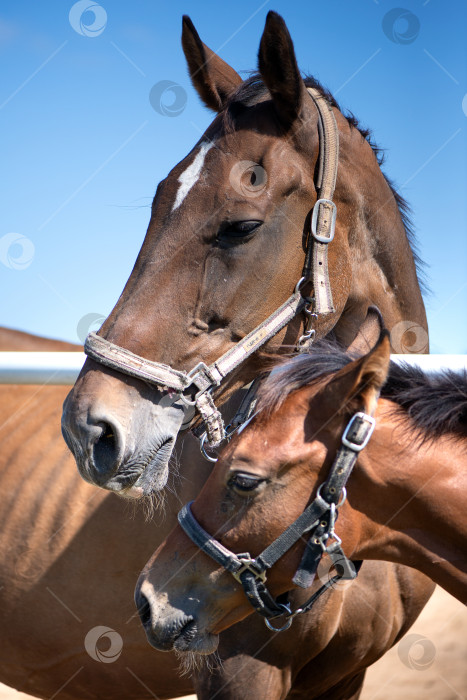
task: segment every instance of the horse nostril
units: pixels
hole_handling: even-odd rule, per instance
[[[145,628],[151,624],[151,609],[149,601],[143,593],[139,592],[135,597],[135,601],[137,608],[143,627]]]
[[[115,429],[110,424],[100,421],[97,425],[102,429],[102,433],[95,442],[93,446],[93,462],[96,469],[99,474],[106,477],[115,471],[118,465],[119,449],[118,441]]]

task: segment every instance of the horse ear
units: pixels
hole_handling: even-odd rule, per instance
[[[356,355],[362,355],[369,352],[377,343],[383,330],[385,329],[384,321],[381,313],[376,306],[370,306],[367,311],[367,316],[359,328],[356,336],[348,348],[348,353]]]
[[[352,362],[334,376],[323,389],[321,406],[325,416],[329,415],[329,420],[338,415],[353,413],[360,410],[373,415],[377,403],[380,391],[386,380],[388,372],[390,359],[390,349],[389,334],[387,330],[383,330],[380,334],[378,341],[373,349],[362,357]]]
[[[207,107],[217,112],[221,110],[230,94],[241,84],[242,80],[236,71],[232,68],[202,42],[190,18],[184,14],[182,25],[182,46],[187,62],[192,82],[200,97]]]
[[[283,18],[274,11],[269,11],[266,20],[265,28],[261,40],[258,55],[258,65],[260,74],[272,97],[278,115],[283,125],[288,128],[292,125],[299,115],[303,101],[305,86],[298,68],[293,43]]]

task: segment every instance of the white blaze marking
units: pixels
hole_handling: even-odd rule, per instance
[[[198,180],[203,166],[205,158],[207,153],[214,144],[211,142],[203,142],[200,147],[200,149],[193,161],[179,177],[178,181],[180,184],[172,210],[173,212],[181,205],[188,193]]]

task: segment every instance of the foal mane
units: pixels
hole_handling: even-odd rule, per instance
[[[236,117],[246,109],[254,106],[269,96],[270,94],[259,73],[253,72],[230,96],[221,114],[222,123],[226,132],[231,134],[235,129]],[[418,280],[422,291],[428,292],[427,284],[424,279],[424,263],[419,255],[411,214],[410,206],[403,196],[398,192],[393,182],[385,173],[381,171],[395,199],[408,240],[411,248],[415,263]],[[362,127],[359,121],[351,111],[344,111],[330,91],[326,88],[313,76],[308,75],[303,78],[306,87],[316,88],[328,102],[332,106],[340,111],[346,119],[350,127],[358,130],[363,139],[367,141],[376,157],[377,162],[381,169],[385,159],[384,150],[379,147],[372,138],[372,133],[370,129]]]
[[[445,435],[454,435],[467,439],[467,370],[455,371],[447,369],[432,373],[425,373],[419,367],[391,362],[388,377],[381,391],[381,397],[392,401],[403,411],[402,415],[408,415],[423,441],[429,441]],[[301,388],[319,383],[325,376],[336,373],[356,358],[334,342],[320,339],[313,347],[310,353],[305,353],[277,362],[270,375],[262,382],[259,390],[257,409],[270,413],[280,407],[289,395]]]

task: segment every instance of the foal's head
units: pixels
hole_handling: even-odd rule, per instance
[[[380,389],[386,378],[389,360],[389,341],[383,335],[377,346],[363,358],[351,362],[344,354],[318,354],[315,358],[302,356],[278,367],[266,381],[260,391],[257,413],[246,427],[240,430],[220,457],[204,487],[192,506],[192,512],[205,530],[234,553],[247,552],[254,557],[266,548],[299,516],[314,497],[320,484],[325,480],[336,454],[344,428],[352,415],[359,410],[372,414],[375,410]],[[138,584],[136,598],[149,639],[157,648],[178,648],[206,652],[215,649],[217,634],[253,611],[241,587],[231,575],[198,550],[178,525],[148,563]],[[302,538],[268,571],[268,589],[276,596],[293,588],[292,579],[304,550],[306,538]],[[346,553],[350,557],[357,533],[346,530]]]

